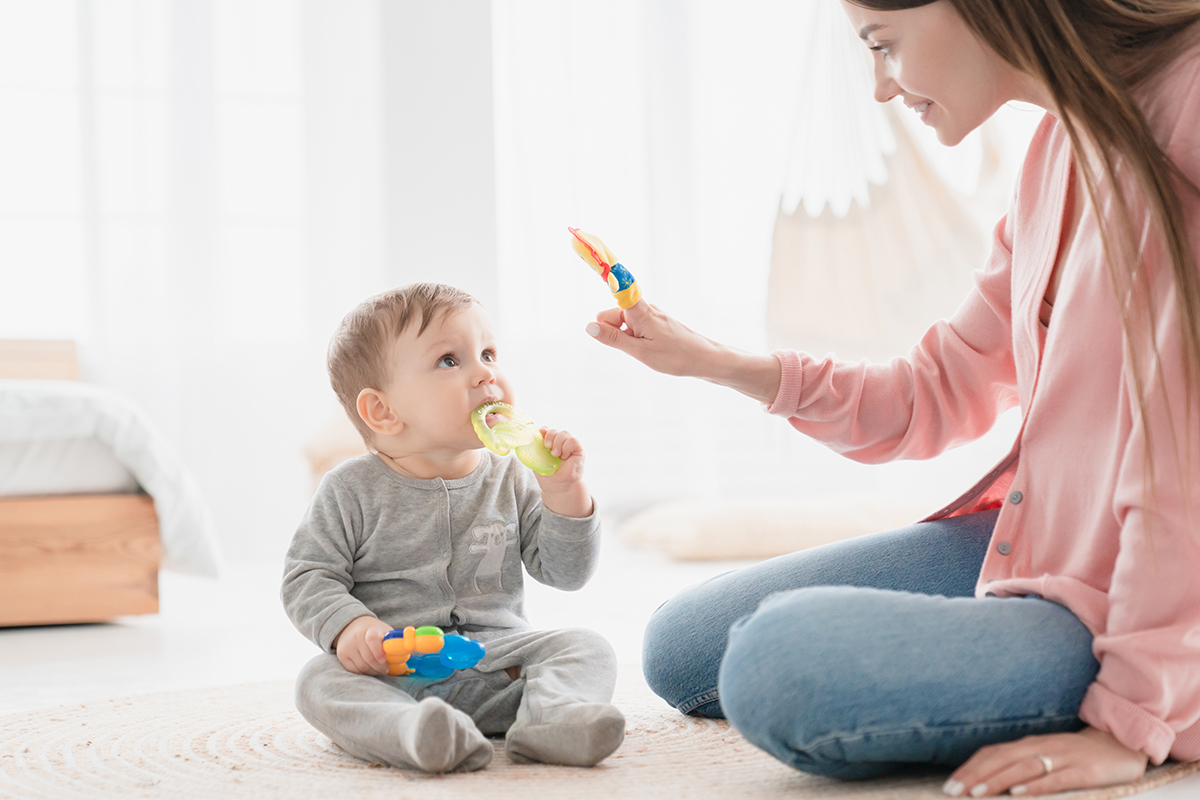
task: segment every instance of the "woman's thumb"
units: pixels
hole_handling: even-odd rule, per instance
[[[597,323],[599,322],[589,322],[585,328],[585,332],[605,345],[619,349],[624,351],[626,342],[630,337],[612,325]]]

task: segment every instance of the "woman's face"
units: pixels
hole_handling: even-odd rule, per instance
[[[1022,76],[973,33],[949,0],[940,0],[915,8],[891,11],[876,11],[842,0],[842,5],[854,28],[872,51],[876,86],[875,97],[881,103],[900,95],[906,106],[918,113],[925,124],[932,126],[943,145],[955,145],[992,115],[1003,104],[1014,99],[1022,99]]]

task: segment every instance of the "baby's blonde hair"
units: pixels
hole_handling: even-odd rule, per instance
[[[366,388],[381,389],[388,383],[390,349],[408,327],[419,320],[418,337],[426,329],[436,316],[460,312],[478,301],[468,293],[451,286],[433,283],[415,283],[378,294],[362,302],[345,316],[330,342],[327,355],[327,367],[332,387],[347,414],[366,443],[370,444],[373,434],[358,413],[357,400],[360,393]]]

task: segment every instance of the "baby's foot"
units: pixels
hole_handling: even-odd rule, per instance
[[[469,716],[435,697],[427,697],[404,713],[400,727],[400,745],[406,761],[418,769],[433,773],[442,773],[452,771],[473,771],[485,767],[491,761],[493,753],[492,745],[477,728]]]
[[[555,709],[554,722],[512,727],[506,737],[506,753],[511,760],[518,763],[538,762],[574,766],[593,766],[614,752],[623,741],[625,730],[625,719],[619,710],[612,705],[597,703],[582,703]]]

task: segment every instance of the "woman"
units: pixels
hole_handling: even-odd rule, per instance
[[[663,373],[701,377],[756,398],[799,430],[862,462],[928,457],[985,433],[1004,410],[1020,403],[1025,420],[1013,452],[963,497],[918,525],[777,558],[691,588],[659,608],[646,633],[644,671],[652,688],[684,713],[727,717],[745,737],[799,770],[846,778],[867,778],[919,763],[954,767],[944,789],[951,796],[1035,795],[1136,780],[1150,762],[1200,759],[1200,261],[1200,5],[1187,0],[858,0],[842,6],[874,56],[877,100],[899,97],[952,146],[1011,99],[1037,104],[1048,112],[1031,143],[1009,213],[996,227],[992,254],[954,318],[935,323],[907,358],[873,366],[780,351],[764,357],[736,351],[696,334],[648,303],[602,312],[587,332]]]

